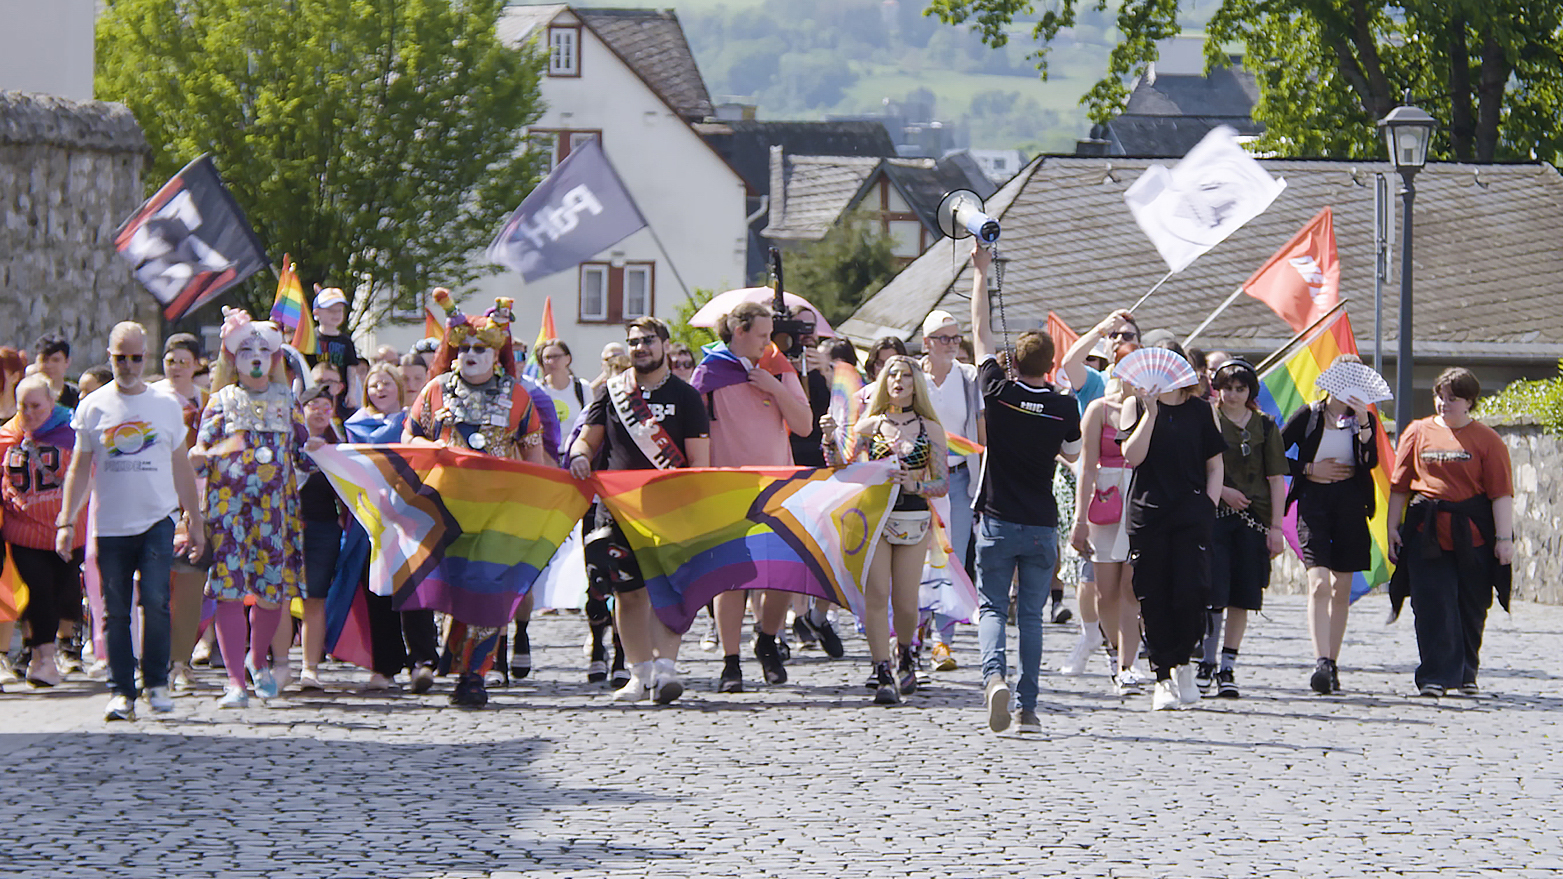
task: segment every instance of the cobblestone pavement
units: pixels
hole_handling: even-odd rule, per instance
[[[444,684],[431,697],[357,692],[362,671],[331,665],[326,695],[289,693],[269,706],[218,712],[218,672],[202,670],[204,690],[181,698],[169,717],[105,725],[101,685],[80,680],[43,693],[9,685],[0,700],[0,786],[9,819],[0,840],[0,876],[373,876],[377,877],[652,876],[1163,876],[1556,875],[1562,869],[1559,727],[1563,720],[1563,608],[1521,605],[1489,622],[1483,697],[1424,700],[1409,696],[1416,650],[1408,616],[1386,629],[1387,599],[1372,595],[1356,607],[1341,668],[1345,695],[1318,698],[1305,687],[1311,663],[1300,597],[1272,596],[1270,608],[1252,623],[1239,668],[1243,699],[1204,701],[1198,710],[1150,713],[1149,695],[1126,701],[1111,695],[1100,655],[1084,678],[1045,677],[1042,736],[993,735],[984,728],[973,627],[961,627],[960,666],[894,709],[868,705],[864,642],[849,638],[846,660],[795,652],[789,684],[727,697],[712,692],[720,661],[689,643],[681,663],[693,692],[670,707],[615,705],[585,680],[580,616],[541,616],[531,629],[539,671],[476,714],[446,708]],[[1045,659],[1054,667],[1073,641],[1073,627],[1048,626]]]

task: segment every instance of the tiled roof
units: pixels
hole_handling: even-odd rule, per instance
[[[1240,135],[1257,136],[1263,132],[1263,126],[1248,117],[1192,116],[1140,116],[1124,114],[1108,122],[1109,155],[1176,158],[1184,155],[1197,144],[1213,129],[1221,125],[1231,126]]]
[[[866,157],[892,157],[896,155],[894,143],[882,122],[876,120],[796,121],[733,120],[695,124],[696,131],[709,142],[743,178],[751,194],[757,196],[770,194],[770,146],[781,146],[787,155]]]
[[[820,239],[848,207],[882,160],[876,157],[800,156],[783,155],[783,172],[784,197],[779,200],[773,196],[769,223],[764,233],[768,239]]]
[[[1251,112],[1259,96],[1254,74],[1240,67],[1223,67],[1211,71],[1209,75],[1165,74],[1143,76],[1135,84],[1123,113],[1108,123],[1109,155],[1145,157],[1181,157],[1215,127],[1225,124],[1234,128],[1242,135],[1259,135],[1264,127],[1251,119]]]
[[[545,25],[569,7],[562,4],[543,5],[511,5],[506,8],[496,24],[496,33],[499,40],[506,45],[516,46],[525,41],[535,29]]]
[[[1486,165],[1436,163],[1416,176],[1414,278],[1417,352],[1423,355],[1548,360],[1563,356],[1563,313],[1557,296],[1563,289],[1563,253],[1548,230],[1563,229],[1563,176],[1546,164]],[[1125,206],[1122,194],[1151,161],[1119,158],[1047,157],[1037,160],[988,203],[1003,228],[1001,254],[1009,257],[1003,297],[1011,330],[1040,327],[1050,309],[1079,331],[1091,326],[1113,308],[1129,306],[1166,273],[1166,267]],[[1262,160],[1268,172],[1285,178],[1289,186],[1270,208],[1165,284],[1137,313],[1143,330],[1164,327],[1185,335],[1326,205],[1333,208],[1343,294],[1360,339],[1372,337],[1374,172],[1391,172],[1386,163],[1286,160]],[[864,305],[840,329],[860,340],[894,331],[909,338],[929,311],[939,307],[959,314],[969,308],[968,242],[960,242],[952,271],[952,243],[941,239]],[[1241,295],[1200,338],[1202,346],[1271,351],[1289,338],[1290,329],[1261,302]],[[1384,338],[1395,339],[1399,272],[1385,284]],[[1007,190],[1020,186],[1009,204]]]
[[[714,113],[710,97],[676,14],[672,10],[573,8],[574,12],[655,91],[681,116],[690,121],[703,120]]]

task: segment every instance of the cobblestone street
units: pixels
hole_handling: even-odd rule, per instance
[[[1312,665],[1300,597],[1278,596],[1252,621],[1239,666],[1240,700],[1207,699],[1194,711],[1151,713],[1148,695],[1125,701],[1113,695],[1099,654],[1087,676],[1044,678],[1042,736],[993,735],[984,726],[974,627],[961,627],[956,654],[962,665],[895,708],[873,707],[864,689],[865,643],[853,636],[843,661],[795,650],[790,684],[732,696],[713,693],[721,662],[688,640],[681,667],[692,690],[674,706],[616,705],[585,679],[580,616],[541,616],[531,627],[537,672],[475,714],[446,708],[447,682],[429,696],[358,692],[366,672],[329,664],[327,694],[288,692],[269,706],[218,712],[219,672],[200,669],[204,690],[180,697],[174,714],[156,718],[141,701],[135,723],[104,724],[102,685],[79,679],[48,692],[10,684],[0,699],[0,780],[11,818],[0,851],[2,876],[504,877],[526,875],[633,876],[1272,876],[1449,875],[1556,876],[1563,865],[1559,732],[1563,719],[1563,608],[1523,604],[1489,619],[1482,697],[1426,700],[1410,696],[1416,651],[1409,613],[1386,629],[1387,599],[1375,594],[1356,605],[1342,660],[1343,695],[1319,698],[1306,689]],[[1073,641],[1074,626],[1048,626],[1045,660],[1054,668]],[[759,666],[746,656],[745,672],[754,691]]]

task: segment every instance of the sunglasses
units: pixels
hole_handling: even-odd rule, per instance
[[[1139,337],[1139,333],[1132,331],[1121,330],[1109,334],[1109,338],[1124,341],[1137,341]]]
[[[690,369],[694,368],[694,364],[692,360],[680,359],[672,362],[672,366],[676,368],[685,368]]]
[[[1244,457],[1250,456],[1251,451],[1250,438],[1250,434],[1247,428],[1240,429],[1240,454]]]
[[[141,354],[113,354],[112,357],[115,362],[120,363],[128,362],[139,363],[144,361],[145,355]]]
[[[649,347],[659,338],[655,336],[641,336],[639,337],[631,337],[626,339],[626,345],[630,348],[645,347]]]
[[[481,344],[474,344],[470,345],[458,345],[456,351],[463,354],[467,353],[482,354],[488,350],[488,346]]]

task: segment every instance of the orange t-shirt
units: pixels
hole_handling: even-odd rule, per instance
[[[740,383],[718,389],[711,394],[710,446],[711,466],[718,467],[759,466],[788,466],[793,464],[790,433],[777,401],[750,383]],[[808,401],[796,372],[789,369],[779,377],[785,392],[808,406]]]
[[[1474,420],[1459,429],[1452,429],[1429,417],[1412,422],[1398,440],[1391,482],[1392,491],[1417,493],[1438,500],[1460,502],[1478,495],[1493,499],[1513,495],[1510,457],[1502,439],[1491,427]],[[1453,550],[1449,513],[1438,516],[1437,530],[1441,548]],[[1483,541],[1472,523],[1473,545],[1480,546]]]

